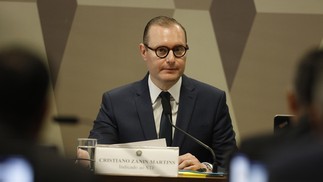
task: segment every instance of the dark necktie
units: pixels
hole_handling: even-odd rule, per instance
[[[167,146],[171,146],[172,142],[172,125],[171,127],[172,117],[170,101],[170,96],[169,92],[161,92],[159,96],[161,97],[161,101],[163,109],[160,125],[159,138],[165,138],[166,140]],[[170,118],[170,122],[169,120]]]

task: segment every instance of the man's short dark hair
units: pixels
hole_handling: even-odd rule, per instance
[[[148,34],[151,27],[151,26],[156,25],[158,25],[164,27],[168,27],[172,25],[179,25],[183,31],[185,36],[185,40],[187,43],[187,36],[185,28],[176,20],[173,18],[165,16],[159,16],[150,20],[145,27],[143,35],[143,43],[148,45],[149,39],[149,38]]]
[[[303,57],[298,65],[294,82],[294,85],[297,97],[299,103],[305,106],[310,106],[313,102],[315,89],[320,81],[320,75],[323,71],[323,50],[314,49],[316,50],[312,50]]]

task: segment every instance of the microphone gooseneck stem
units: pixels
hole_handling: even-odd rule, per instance
[[[169,113],[167,113],[168,118],[169,116],[169,121],[171,125],[176,129],[183,133],[190,138],[208,150],[209,150],[213,158],[213,167],[212,172],[218,172],[217,167],[216,156],[212,148],[205,144],[201,141],[196,138],[188,133],[182,129],[176,126],[171,122],[170,121],[171,121],[170,117],[171,117]]]
[[[54,115],[53,120],[58,123],[62,123],[75,124],[80,122],[80,119],[78,117],[74,116],[55,116]]]

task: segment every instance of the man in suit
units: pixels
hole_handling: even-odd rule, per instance
[[[269,181],[277,182],[284,181],[321,181],[321,173],[323,165],[323,157],[322,153],[323,149],[323,65],[323,50],[314,49],[307,53],[299,62],[295,76],[293,87],[288,93],[288,104],[293,116],[292,124],[286,131],[275,134],[267,134],[250,138],[242,141],[240,147],[240,152],[246,155],[250,160],[262,162],[268,169]]]
[[[46,114],[48,102],[48,97],[49,75],[43,59],[35,52],[20,46],[10,46],[0,50],[0,144],[0,163],[1,167],[0,176],[0,181],[5,180],[14,181],[10,179],[24,175],[27,170],[31,181],[39,182],[62,181],[74,181],[83,182],[96,180],[93,175],[88,171],[75,165],[72,160],[66,160],[54,151],[38,144],[38,136],[42,128]],[[6,175],[7,170],[13,169],[11,164],[23,164],[16,167],[17,173]],[[22,163],[12,163],[9,161],[19,161]],[[22,180],[29,181],[26,178]],[[27,166],[29,168],[21,168]]]
[[[268,159],[269,180],[273,182],[292,181],[315,182],[322,181],[323,155],[323,50],[319,50],[315,49],[308,52],[300,62],[296,74],[294,85],[294,94],[289,94],[289,102],[297,123],[295,129],[302,132],[298,132],[298,135],[293,140],[276,150]],[[299,129],[303,127],[303,131]]]
[[[159,138],[160,124],[162,109],[161,100],[158,95],[163,91],[169,92],[171,96],[171,117],[174,124],[200,140],[209,146],[215,151],[217,165],[224,167],[226,163],[226,155],[236,148],[235,133],[233,129],[226,100],[226,96],[224,91],[190,78],[184,74],[186,59],[186,53],[189,48],[187,42],[186,29],[174,19],[163,16],[159,16],[149,21],[144,30],[143,41],[139,46],[141,55],[147,66],[148,70],[148,74],[141,80],[104,93],[100,110],[90,133],[90,137],[98,139],[98,143],[107,144],[131,142],[155,139]],[[179,161],[179,169],[187,169],[196,170],[202,168],[207,168],[211,170],[212,166],[209,164],[214,162],[210,152],[182,133],[172,128],[172,141],[169,145],[179,147],[180,154]]]

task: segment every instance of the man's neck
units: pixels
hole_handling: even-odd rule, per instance
[[[164,91],[167,91],[168,90],[177,83],[179,79],[172,81],[170,81],[160,82],[156,80],[151,77],[151,81],[159,88]]]

